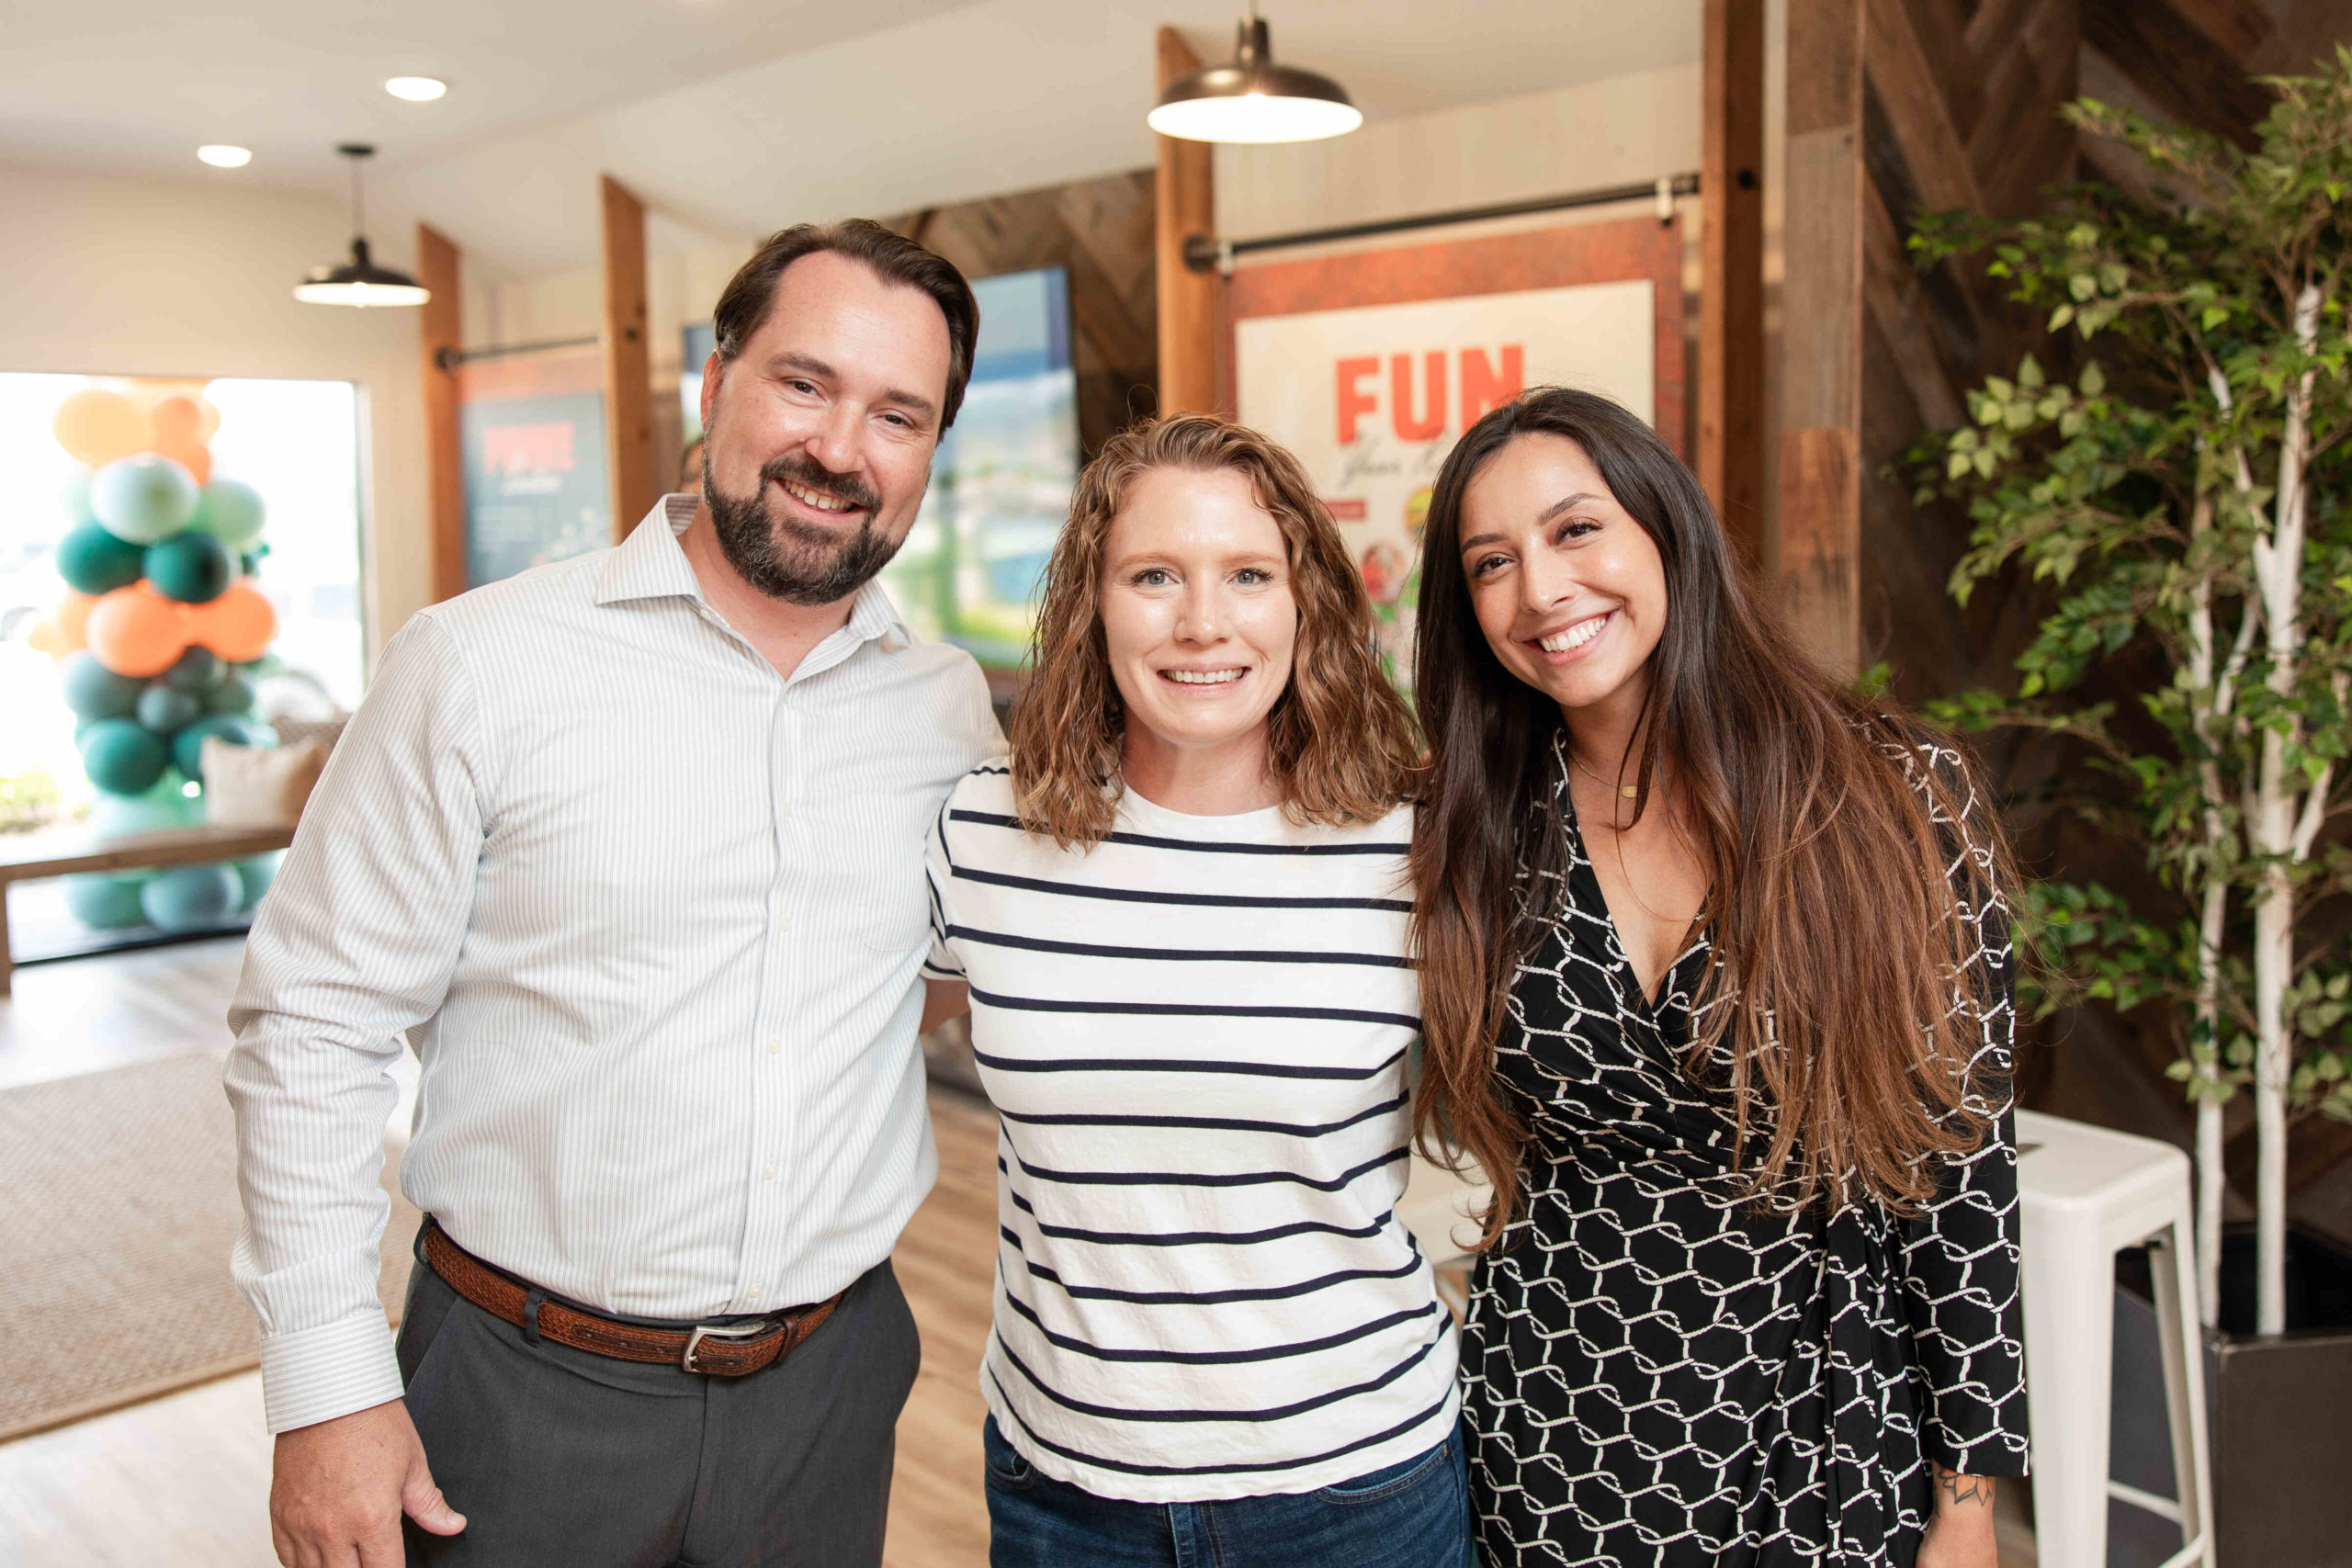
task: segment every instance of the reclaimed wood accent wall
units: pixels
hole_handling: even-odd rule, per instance
[[[600,178],[602,252],[602,351],[605,372],[605,414],[612,538],[616,545],[627,537],[665,489],[654,472],[644,205],[632,192],[607,175]]]
[[[884,220],[894,230],[921,242],[975,278],[1057,265],[1069,270],[1073,355],[1081,449],[1090,457],[1108,435],[1154,409],[1159,369],[1154,245],[1154,175],[1148,169],[912,213]]]
[[[1901,694],[1916,699],[1970,683],[2005,662],[2022,627],[2004,625],[2000,595],[1986,595],[1964,614],[1944,589],[1965,536],[1959,519],[1913,508],[1908,480],[1888,469],[1922,430],[1962,423],[1965,389],[2016,363],[2032,331],[1974,264],[1948,262],[1921,274],[1905,246],[1913,217],[1924,209],[2025,215],[2052,182],[2123,169],[2076,135],[2058,111],[2084,91],[2245,141],[2268,100],[2246,72],[2276,24],[2257,0],[1791,0],[1783,410],[1779,518],[1781,591],[1808,648],[1841,671],[1890,661]]]

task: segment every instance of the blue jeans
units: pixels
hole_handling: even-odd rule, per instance
[[[992,1568],[1475,1568],[1464,1452],[1458,1427],[1442,1445],[1400,1463],[1308,1493],[1267,1495],[1203,1503],[1151,1504],[1105,1498],[1037,1472],[1005,1439],[991,1416],[983,1430]]]

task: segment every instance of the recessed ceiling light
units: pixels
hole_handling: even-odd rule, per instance
[[[197,156],[205,164],[222,168],[238,168],[249,164],[252,158],[251,150],[239,146],[221,144],[209,144],[198,147]]]
[[[409,101],[423,102],[438,99],[447,91],[447,84],[439,79],[424,76],[399,76],[387,80],[385,89],[393,96]]]

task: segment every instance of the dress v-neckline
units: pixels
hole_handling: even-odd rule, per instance
[[[1577,876],[1585,878],[1594,908],[1606,931],[1611,953],[1612,975],[1622,975],[1640,1015],[1655,1027],[1659,1024],[1658,1004],[1670,993],[1678,973],[1691,957],[1710,944],[1704,922],[1694,918],[1683,946],[1657,975],[1652,986],[1645,984],[1627,946],[1592,862],[1572,796],[1564,785],[1560,793],[1564,810],[1564,829],[1571,836],[1573,853],[1569,866],[1567,896],[1572,905],[1577,901]]]

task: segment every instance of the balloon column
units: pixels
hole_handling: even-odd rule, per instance
[[[199,391],[149,389],[149,397],[95,388],[72,394],[55,412],[54,436],[85,470],[69,482],[66,502],[78,520],[58,546],[56,565],[70,592],[34,641],[57,658],[65,700],[77,716],[77,744],[96,796],[91,825],[101,833],[132,833],[201,822],[202,743],[209,735],[243,747],[275,745],[276,736],[252,716],[255,692],[245,667],[261,659],[277,630],[275,610],[250,581],[262,552],[263,500],[250,485],[213,475],[209,446],[220,415]],[[102,930],[148,923],[172,932],[213,928],[260,899],[276,860],[269,855],[243,862],[66,879],[65,900],[77,919]]]

